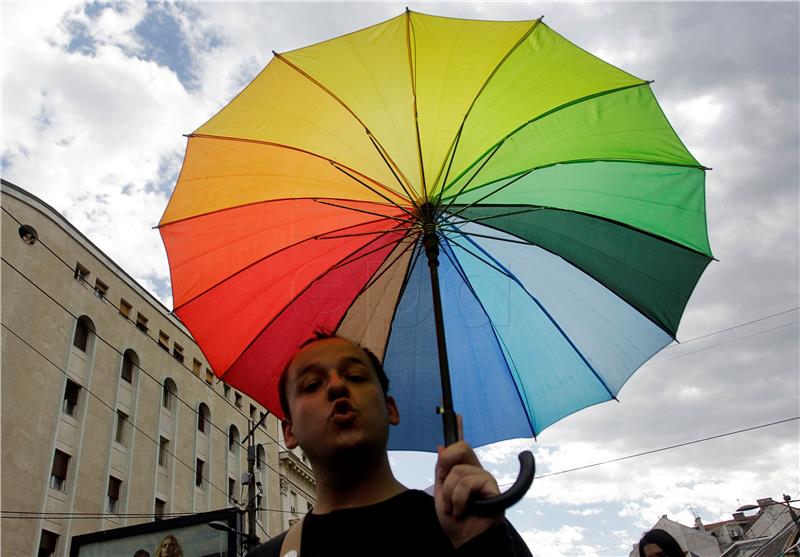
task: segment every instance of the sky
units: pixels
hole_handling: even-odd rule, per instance
[[[580,470],[571,469],[800,416],[798,329],[800,229],[800,111],[800,4],[794,2],[564,3],[173,3],[4,3],[0,5],[2,60],[2,177],[47,201],[167,306],[171,307],[167,260],[155,227],[174,187],[189,134],[221,108],[270,61],[272,51],[286,51],[373,24],[401,13],[405,6],[429,14],[488,19],[532,19],[543,15],[549,26],[584,49],[641,78],[654,80],[652,88],[666,115],[692,154],[708,168],[706,190],[710,244],[716,257],[700,281],[686,309],[677,337],[681,344],[668,347],[643,366],[623,388],[618,400],[577,412],[545,430],[536,440],[509,441],[479,450],[483,462],[505,485],[516,476],[516,452],[531,447],[537,459],[538,477],[525,499],[506,514],[537,556],[626,556],[641,534],[664,515],[690,526],[699,515],[706,524],[727,518],[738,507],[763,497],[800,496],[800,424],[797,420]],[[431,484],[433,457],[393,453],[391,459],[399,478],[413,488]]]

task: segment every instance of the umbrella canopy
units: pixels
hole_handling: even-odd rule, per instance
[[[191,331],[218,376],[281,416],[277,380],[300,343],[323,327],[372,348],[383,361],[403,418],[390,436],[390,449],[434,450],[443,438],[436,410],[442,399],[431,283],[422,238],[427,234],[438,239],[441,303],[454,406],[464,417],[464,437],[475,446],[510,438],[531,437],[571,412],[613,398],[638,367],[672,340],[691,292],[711,258],[706,229],[703,167],[684,147],[658,105],[648,83],[602,61],[567,41],[539,20],[509,22],[460,20],[408,12],[383,23],[331,40],[275,56],[264,69],[234,100],[189,136],[184,166],[159,226],[170,264],[175,312]]]

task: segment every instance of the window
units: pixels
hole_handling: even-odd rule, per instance
[[[265,430],[267,426],[266,421],[266,415],[268,415],[264,412],[260,412],[259,415],[259,422]]]
[[[120,298],[119,309],[119,314],[123,316],[124,318],[129,319],[132,308],[132,305],[125,300]]]
[[[235,406],[240,409],[242,408],[243,404],[243,398],[241,394],[237,392],[235,394]]]
[[[226,384],[223,384],[224,398],[225,396],[226,400],[230,400],[230,386]]]
[[[148,332],[148,318],[141,314],[137,312],[136,328],[143,332],[146,333]]]
[[[38,234],[34,227],[28,224],[24,224],[19,227],[18,232],[19,236],[23,243],[30,246],[35,244],[38,238]]]
[[[70,456],[60,450],[56,450],[55,452],[53,464],[50,481],[50,487],[58,491],[65,492],[68,466]]]
[[[159,330],[158,344],[166,351],[169,352],[169,339],[170,337],[163,331]]]
[[[239,443],[239,433],[237,428],[232,424],[229,429],[229,451],[234,453],[238,449]]]
[[[118,503],[122,481],[112,476],[109,476],[107,506],[107,512],[117,514],[118,510]]]
[[[209,415],[209,411],[207,406],[203,403],[200,403],[198,410],[198,421],[197,423],[198,431],[205,433],[206,431],[207,423]]]
[[[74,279],[81,283],[85,283],[87,278],[90,273],[84,266],[77,262],[74,272]]]
[[[69,379],[68,378],[66,385],[62,407],[62,410],[64,414],[75,417],[79,396],[81,388],[79,384]]]
[[[174,343],[173,348],[173,356],[178,362],[183,363],[184,361],[183,347],[181,347],[178,343]]]
[[[235,497],[236,487],[236,481],[232,478],[228,478],[228,497],[229,501],[235,503],[236,501]]]
[[[55,553],[59,536],[52,532],[46,530],[42,530],[38,553],[38,557],[49,557]]]
[[[202,369],[202,362],[194,358],[193,361],[193,365],[192,370],[195,375],[199,377]]]
[[[293,491],[290,490],[290,510],[292,514],[296,516],[297,514],[297,510],[298,502],[297,493]]]
[[[249,407],[250,413],[250,418],[255,421],[257,420],[258,412],[256,406],[252,404],[251,403]]]
[[[117,419],[115,437],[115,441],[120,444],[124,446],[126,445],[126,434],[128,422],[128,415],[118,409],[117,414]]]
[[[132,355],[130,351],[126,351],[124,355],[123,360],[121,372],[121,379],[128,383],[132,383],[133,375],[133,369],[135,365],[134,357]]]
[[[108,286],[103,282],[99,279],[96,279],[94,289],[94,293],[100,300],[105,299],[108,291]]]
[[[158,521],[163,519],[165,511],[166,502],[157,498],[156,497],[154,507],[154,520]]]
[[[166,378],[164,382],[163,389],[163,393],[162,404],[164,408],[171,411],[174,410],[175,404],[175,400],[177,393],[177,388],[174,382],[171,378]]]
[[[160,437],[159,449],[158,460],[159,465],[163,467],[167,467],[167,461],[169,449],[169,440],[164,437]]]
[[[207,368],[206,367],[205,374],[205,381],[209,386],[213,386],[213,381],[215,376],[211,369]]]
[[[77,321],[73,342],[73,346],[84,352],[87,350],[89,333],[89,328],[85,320],[82,318]]]
[[[198,458],[196,460],[196,464],[195,485],[201,488],[204,486],[204,482],[203,478],[204,474],[204,461]]]

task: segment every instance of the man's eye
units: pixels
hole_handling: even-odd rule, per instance
[[[362,374],[356,373],[351,373],[347,375],[347,379],[353,382],[357,382],[357,383],[365,381],[366,379]]]
[[[305,392],[312,392],[317,389],[320,383],[319,381],[312,381],[307,383],[302,387],[302,391]]]

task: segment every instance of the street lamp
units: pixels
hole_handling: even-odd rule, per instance
[[[246,533],[236,529],[220,521],[213,521],[206,524],[213,529],[234,534],[239,537],[238,539],[244,542],[247,548],[246,551],[253,549],[258,543],[258,539],[253,539]]]

